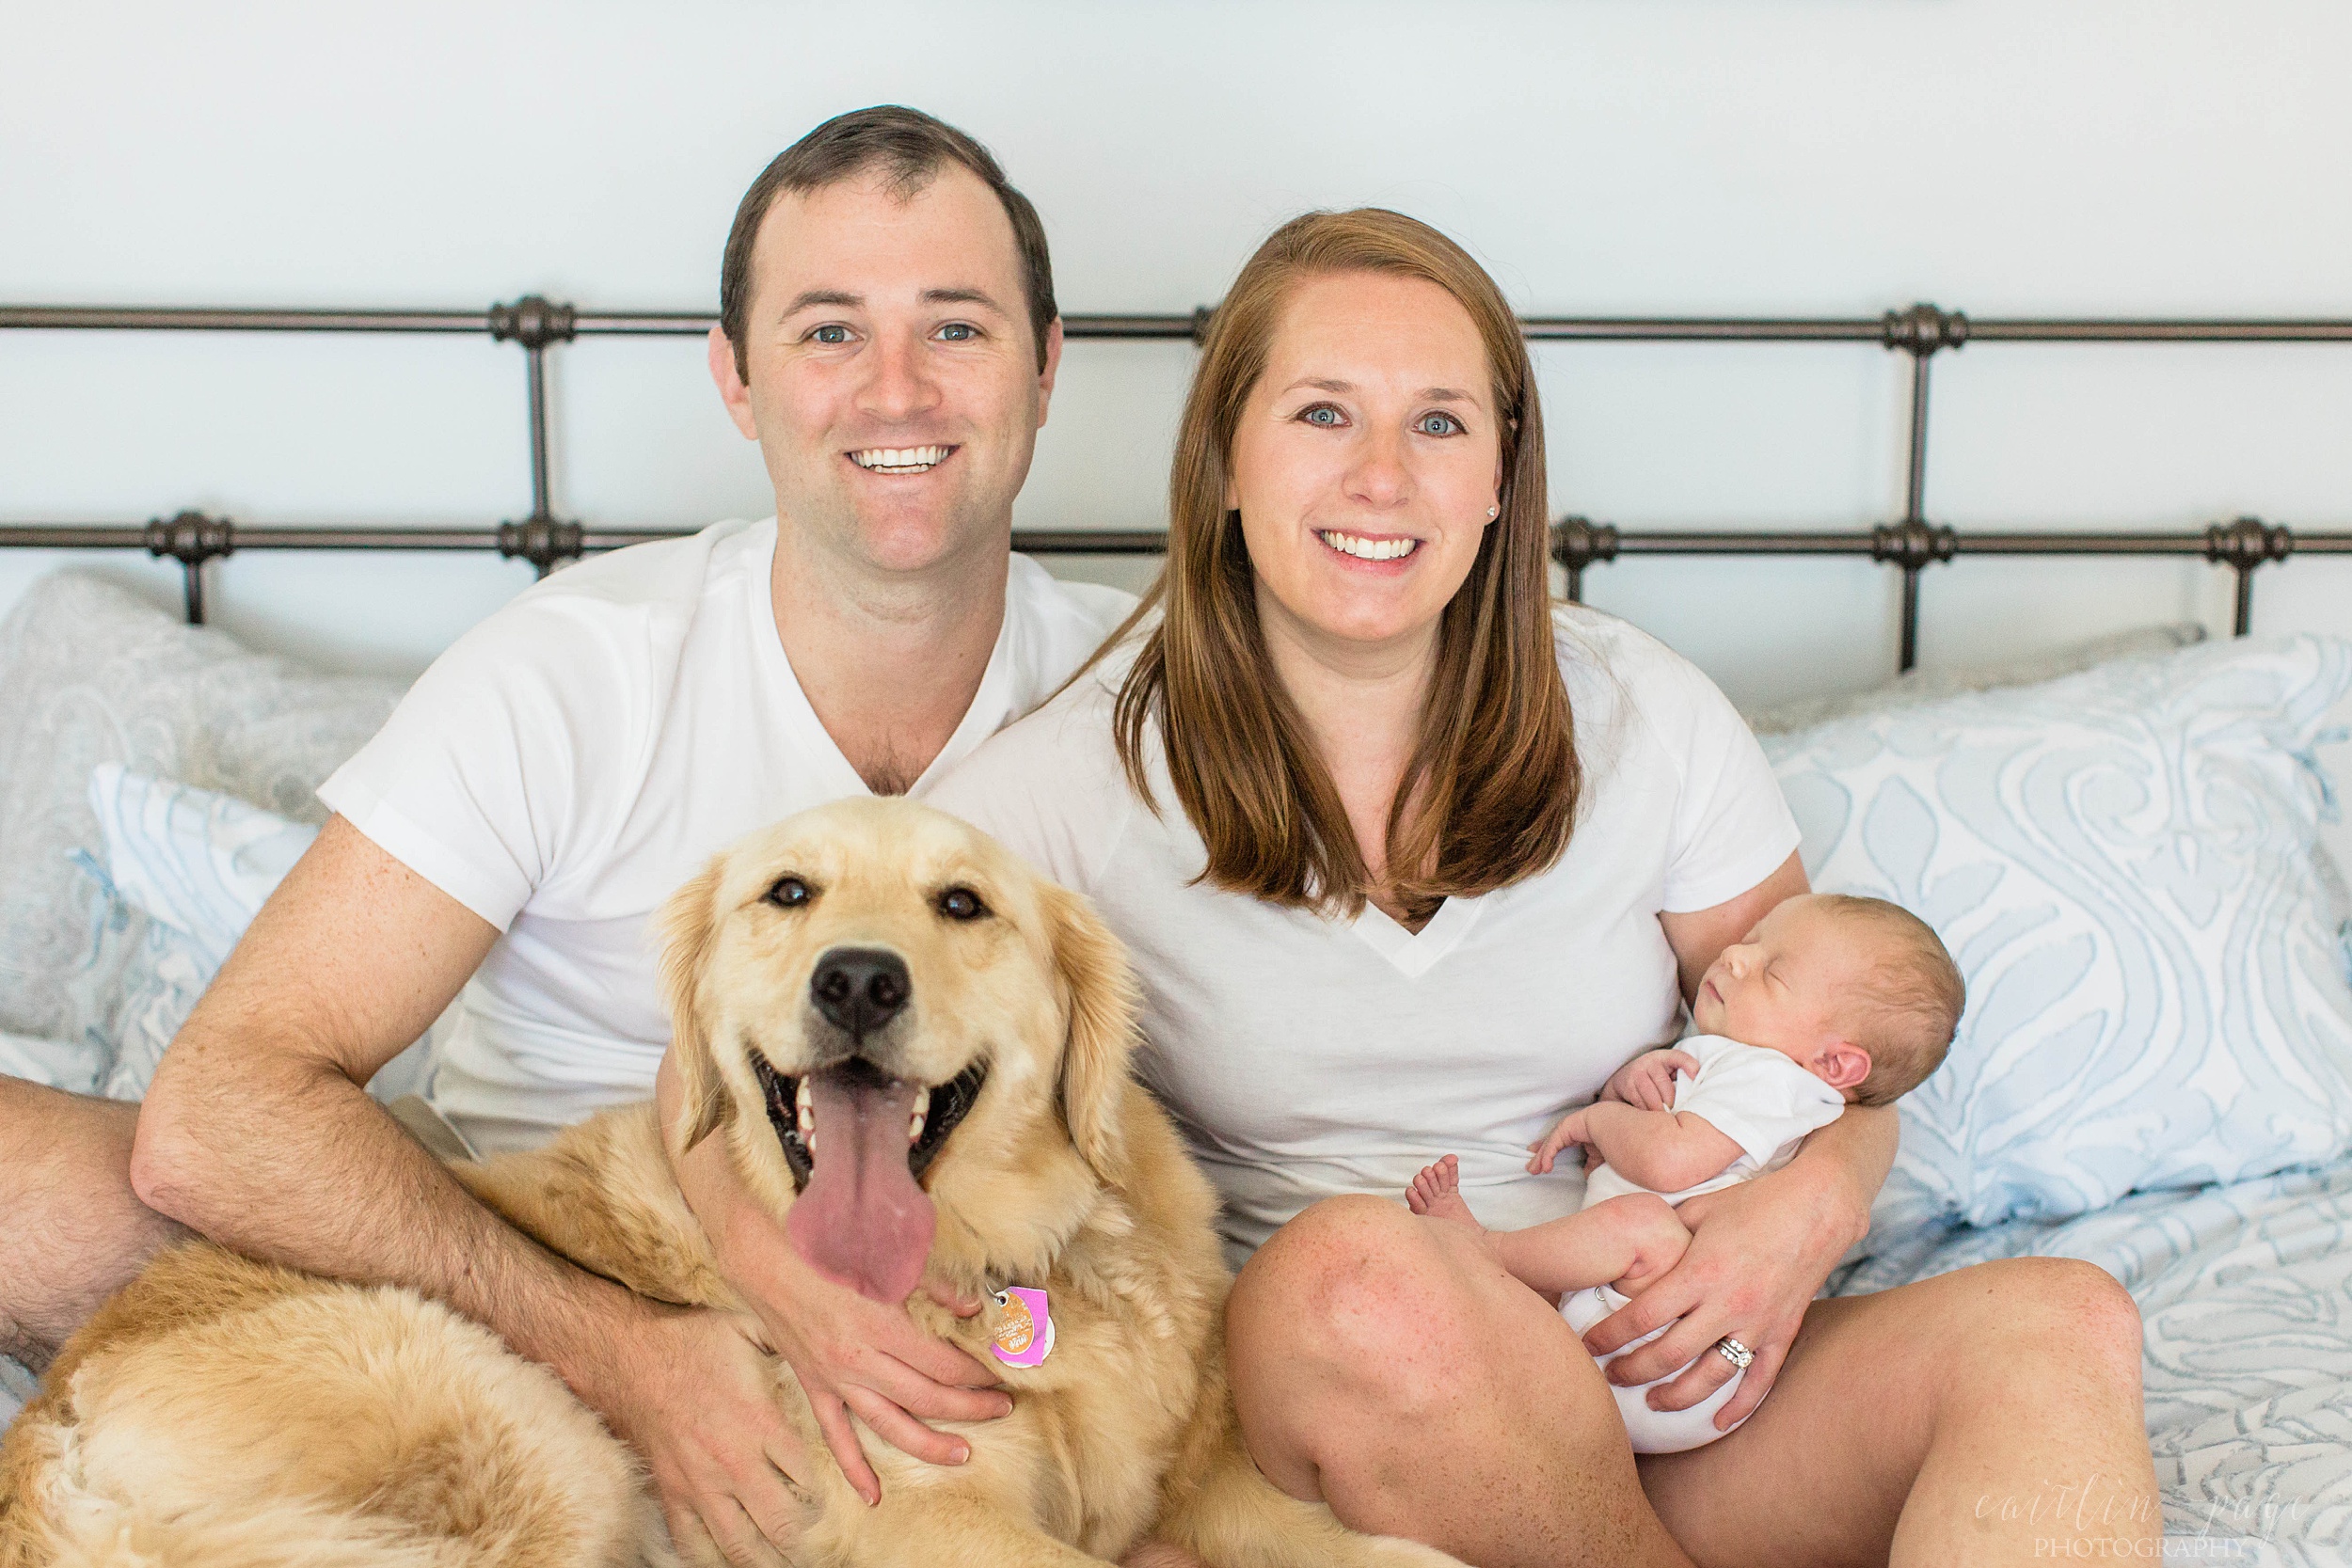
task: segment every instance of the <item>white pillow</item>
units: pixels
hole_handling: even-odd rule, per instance
[[[104,894],[149,918],[138,945],[124,969],[121,1001],[114,1021],[115,1058],[103,1090],[110,1099],[141,1099],[163,1053],[262,904],[317,835],[316,827],[288,820],[232,797],[144,775],[109,762],[92,770],[87,799],[105,844]],[[371,1092],[387,1101],[421,1087],[429,1035],[386,1067],[370,1085]]]
[[[2201,623],[2178,621],[2137,627],[1983,663],[1939,669],[1913,669],[1870,689],[1836,695],[1797,699],[1742,714],[1757,736],[1788,733],[1831,721],[1936,701],[1967,692],[2042,683],[2122,658],[2161,654],[2202,642],[2208,634]]]
[[[119,587],[80,572],[60,572],[36,582],[0,624],[0,1029],[82,1044],[100,1077],[106,1072],[109,1043],[100,1021],[116,1007],[117,978],[127,952],[139,948],[144,918],[97,922],[72,851],[98,857],[101,843],[86,800],[93,767],[109,761],[232,795],[297,820],[326,820],[313,788],[383,724],[405,683],[369,677],[322,675],[246,649],[216,628],[194,627]]]
[[[1969,981],[1968,1009],[1945,1067],[1901,1101],[1902,1146],[1874,1217],[1880,1232],[1943,1216],[1985,1226],[2014,1216],[2058,1217],[2101,1207],[2130,1191],[2233,1180],[2338,1157],[2352,1140],[2352,940],[2342,888],[2317,841],[2333,800],[2312,754],[2329,709],[2352,689],[2352,642],[2301,636],[2280,641],[2232,641],[2115,663],[2058,680],[1846,719],[1763,741],[1804,834],[1803,860],[1817,889],[1885,896],[1917,912],[1941,933]]]

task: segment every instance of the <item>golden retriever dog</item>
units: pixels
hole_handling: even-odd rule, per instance
[[[906,1302],[919,1323],[1000,1372],[1015,1406],[1003,1419],[961,1425],[970,1462],[934,1468],[859,1430],[884,1490],[868,1509],[827,1457],[799,1481],[806,1515],[794,1559],[809,1568],[1030,1568],[1113,1560],[1151,1537],[1184,1546],[1216,1568],[1433,1567],[1454,1560],[1415,1543],[1359,1535],[1267,1483],[1246,1454],[1225,1381],[1220,1321],[1229,1280],[1211,1227],[1216,1200],[1163,1111],[1130,1077],[1135,992],[1121,950],[1088,907],[957,819],[901,800],[824,806],[752,835],[719,856],[666,906],[662,967],[687,1106],[666,1130],[649,1102],[601,1114],[536,1152],[453,1167],[470,1191],[550,1249],[656,1299],[741,1310],[673,1180],[671,1153],[715,1136],[808,1264],[879,1299]],[[416,1292],[321,1281],[199,1243],[165,1253],[70,1342],[0,1451],[0,1568],[97,1561],[409,1568],[668,1561],[672,1547],[632,1455],[549,1372]],[[778,1361],[779,1398],[816,1457],[826,1452],[796,1377]],[[919,1288],[927,1281],[991,1301],[979,1317],[959,1321]]]

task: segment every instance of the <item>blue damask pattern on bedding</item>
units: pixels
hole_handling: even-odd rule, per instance
[[[1992,1259],[2028,1256],[2074,1257],[2105,1268],[2125,1285],[2140,1307],[2144,1323],[2147,1415],[2169,1535],[2220,1543],[2212,1561],[2340,1564],[2352,1553],[2352,1162],[2317,1171],[2296,1171],[2194,1191],[2138,1194],[2097,1212],[2064,1221],[2018,1220],[1989,1227],[1931,1227],[1853,1266],[1835,1286],[1838,1295],[1885,1289]]]

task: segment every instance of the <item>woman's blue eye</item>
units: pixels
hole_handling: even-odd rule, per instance
[[[837,344],[846,342],[849,337],[848,328],[838,325],[826,325],[816,328],[810,335],[813,341],[828,344]]]
[[[967,341],[976,336],[975,330],[969,324],[958,323],[951,323],[940,328],[940,335],[944,340],[955,341]]]
[[[1327,404],[1318,404],[1302,411],[1299,418],[1309,423],[1327,428],[1336,427],[1343,421],[1337,408]]]
[[[1415,426],[1423,434],[1434,436],[1448,436],[1462,433],[1463,427],[1458,420],[1444,413],[1433,412],[1424,416]]]

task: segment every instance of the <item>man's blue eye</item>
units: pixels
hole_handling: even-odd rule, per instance
[[[1336,426],[1342,422],[1342,417],[1337,409],[1327,404],[1318,404],[1304,410],[1300,417],[1307,422],[1327,428]]]
[[[951,323],[941,328],[940,335],[944,340],[955,341],[967,341],[976,336],[975,330],[969,324],[958,323]]]
[[[837,325],[827,325],[816,328],[811,335],[813,340],[821,343],[835,344],[846,342],[849,336],[847,327]]]
[[[1417,426],[1422,434],[1436,436],[1448,436],[1460,433],[1463,428],[1458,420],[1444,413],[1433,412],[1424,416]]]

